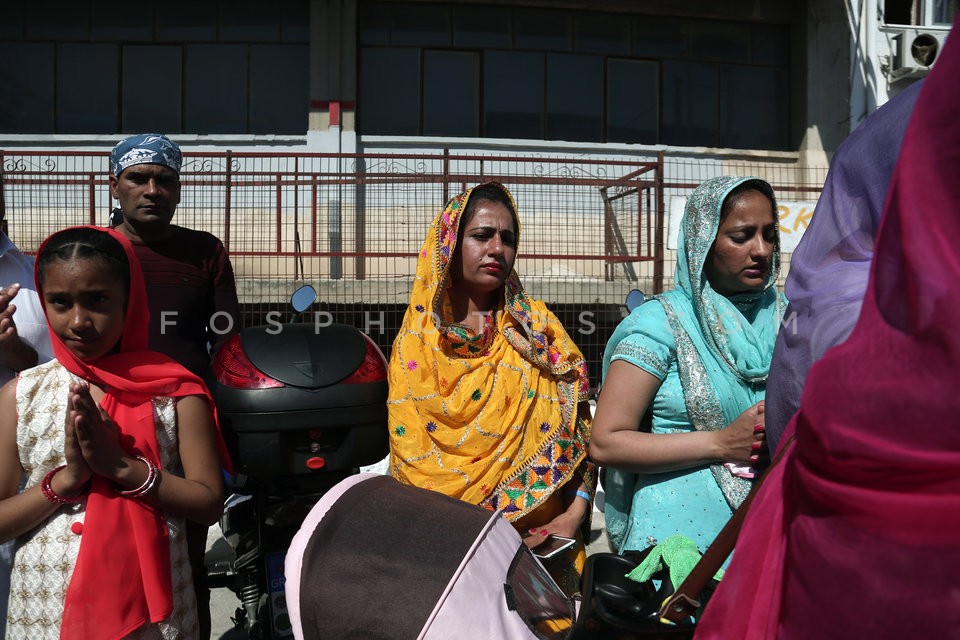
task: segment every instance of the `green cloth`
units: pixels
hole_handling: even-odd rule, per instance
[[[655,574],[666,566],[669,570],[670,579],[675,590],[684,581],[701,558],[701,554],[695,543],[684,535],[674,534],[655,546],[638,566],[625,576],[630,579],[639,582],[649,581]],[[713,577],[719,581],[722,577],[724,572],[721,568]]]

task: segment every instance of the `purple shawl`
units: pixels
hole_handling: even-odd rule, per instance
[[[876,235],[885,199],[908,121],[922,81],[906,88],[872,114],[848,136],[836,152],[811,222],[792,257],[784,292],[789,302],[775,346],[765,397],[765,420],[768,445],[773,453],[788,421],[798,409],[801,392],[809,368],[827,349],[844,341],[850,333],[858,317],[867,284]]]

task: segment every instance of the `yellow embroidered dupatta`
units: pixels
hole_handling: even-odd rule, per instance
[[[450,281],[449,266],[456,246],[460,215],[466,207],[472,189],[450,200],[431,226],[419,256],[411,300],[391,353],[389,372],[390,473],[398,480],[502,512],[512,522],[533,511],[577,472],[590,484],[592,475],[578,468],[586,458],[590,423],[577,417],[577,403],[587,399],[589,385],[584,358],[555,316],[542,303],[527,297],[515,270],[508,276],[500,309],[488,316],[481,335],[452,321],[446,289]],[[495,184],[511,198],[505,187]]]

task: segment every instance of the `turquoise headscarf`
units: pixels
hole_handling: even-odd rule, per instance
[[[768,373],[777,332],[783,313],[782,299],[775,287],[780,268],[779,227],[775,225],[776,245],[771,258],[771,266],[762,291],[726,297],[713,290],[705,271],[705,266],[719,227],[722,204],[731,191],[747,182],[773,201],[773,189],[762,179],[724,176],[703,182],[692,194],[687,204],[678,239],[678,257],[675,275],[675,289],[661,296],[673,307],[687,332],[703,355],[705,346],[719,361],[721,379],[711,374],[711,382],[722,385],[731,374],[742,381],[754,384],[765,384]]]
[[[755,177],[720,176],[706,181],[696,188],[688,200],[678,239],[678,254],[674,289],[656,297],[663,306],[677,344],[678,367],[690,421],[699,430],[715,430],[724,428],[762,397],[785,304],[775,285],[780,269],[779,233],[776,225],[776,244],[763,290],[729,297],[717,293],[710,284],[705,267],[719,227],[723,202],[732,190],[747,182],[773,200],[773,189],[764,181]],[[720,465],[713,465],[713,473],[732,508],[739,506],[749,489],[749,483],[733,476]]]

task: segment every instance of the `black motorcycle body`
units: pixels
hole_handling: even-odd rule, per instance
[[[386,359],[371,338],[350,325],[295,322],[277,323],[243,329],[216,353],[208,380],[236,471],[221,523],[222,534],[233,551],[232,561],[217,575],[210,574],[211,585],[228,587],[237,594],[241,605],[233,622],[253,639],[292,637],[284,597],[283,561],[289,542],[311,508],[325,491],[362,467],[380,462],[388,453]]]

